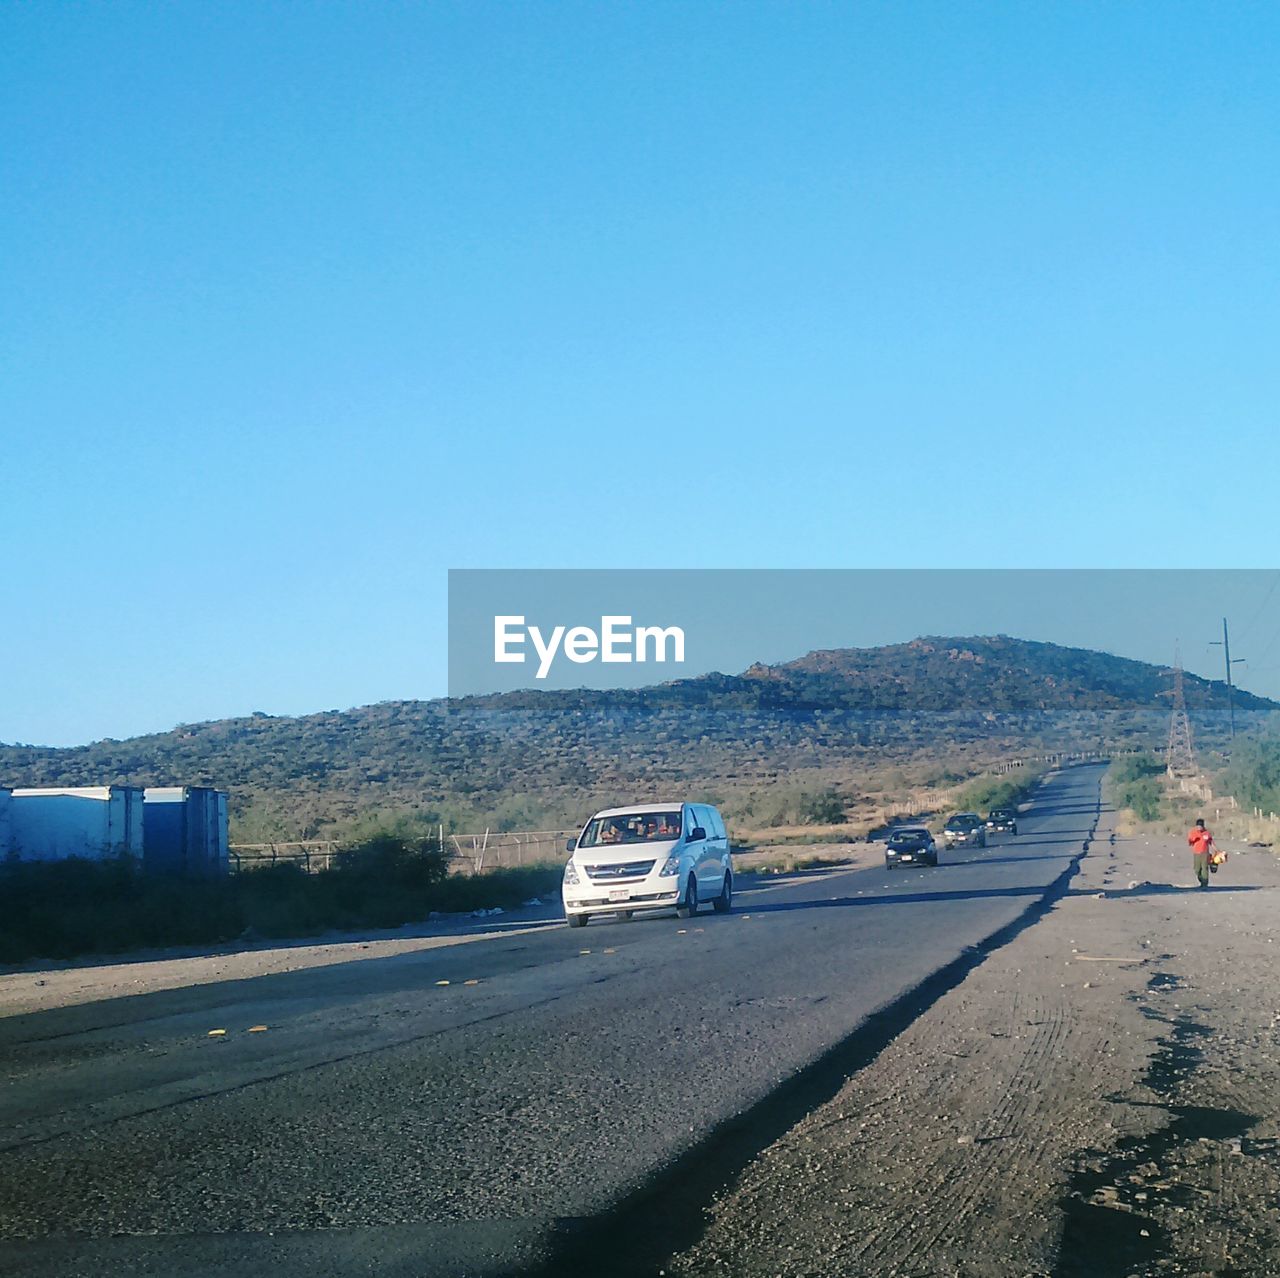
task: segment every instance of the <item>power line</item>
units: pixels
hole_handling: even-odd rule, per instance
[[[1262,664],[1275,646],[1277,640],[1280,640],[1280,630],[1270,640],[1257,660],[1258,666],[1251,666],[1251,669],[1266,668]]]
[[[1274,573],[1272,583],[1262,603],[1249,622],[1238,634],[1238,639],[1247,636],[1263,614],[1280,584],[1280,569]]]

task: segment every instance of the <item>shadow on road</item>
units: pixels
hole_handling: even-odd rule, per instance
[[[1013,839],[1007,844],[1001,843],[989,844],[989,846],[1024,846],[1048,843],[1056,843],[1066,841],[1078,841],[1092,832],[1090,827],[1050,832],[1045,832],[1035,837],[1031,837],[1020,835]]]
[[[1068,889],[1066,896],[1089,896],[1111,898],[1163,895],[1178,895],[1202,892],[1206,895],[1214,894],[1237,893],[1272,890],[1259,885],[1212,885],[1207,889],[1202,889],[1197,885],[1190,885],[1144,882],[1133,887],[1092,889]]]
[[[782,902],[753,905],[740,913],[762,914],[790,912],[815,909],[922,903],[994,898],[1036,897],[1045,895],[1047,888],[1043,886],[1022,886],[1016,887],[944,891],[936,890],[835,898],[795,902]]]
[[[935,890],[834,898],[819,900],[754,904],[737,912],[761,915],[817,909],[925,903],[980,899],[1030,897],[1044,896],[1052,890],[1051,885],[1028,886],[963,890]],[[1093,890],[1069,889],[1063,894],[1070,896],[1102,896],[1110,898],[1200,891],[1198,888],[1183,888],[1173,885],[1143,884],[1134,888]],[[1256,885],[1213,887],[1205,892],[1235,893],[1265,890]]]

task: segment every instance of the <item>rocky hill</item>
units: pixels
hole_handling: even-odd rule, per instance
[[[252,716],[177,727],[170,732],[67,749],[0,746],[0,785],[209,783],[229,790],[238,837],[316,837],[390,812],[467,828],[537,828],[567,820],[595,802],[695,787],[705,790],[772,785],[810,770],[856,774],[858,769],[925,755],[940,759],[1036,749],[1161,744],[1168,715],[1168,675],[1159,667],[1103,653],[1002,637],[923,638],[904,645],[814,652],[780,666],[754,666],[739,675],[710,675],[637,690],[520,692],[456,700],[402,701],[295,717]],[[1187,676],[1187,701],[1200,740],[1220,737],[1226,708],[1223,685]],[[1246,724],[1280,708],[1275,702],[1238,692],[1237,717]]]

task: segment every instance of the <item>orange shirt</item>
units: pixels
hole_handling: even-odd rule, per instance
[[[1194,826],[1188,835],[1188,843],[1196,855],[1208,852],[1213,842],[1213,836],[1209,830]]]

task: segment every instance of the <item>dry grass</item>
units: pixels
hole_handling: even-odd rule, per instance
[[[883,851],[879,844],[864,844],[844,844],[812,845],[800,848],[773,845],[756,848],[749,852],[734,854],[733,861],[735,872],[741,874],[777,874],[827,868],[855,868],[879,863],[883,856]]]
[[[1228,800],[1219,798],[1204,801],[1172,791],[1162,797],[1160,816],[1156,820],[1142,821],[1131,808],[1122,808],[1117,812],[1116,825],[1117,833],[1123,837],[1182,837],[1198,817],[1204,817],[1220,843],[1235,842],[1274,848],[1280,847],[1280,822],[1257,818],[1248,813],[1232,808]]]

